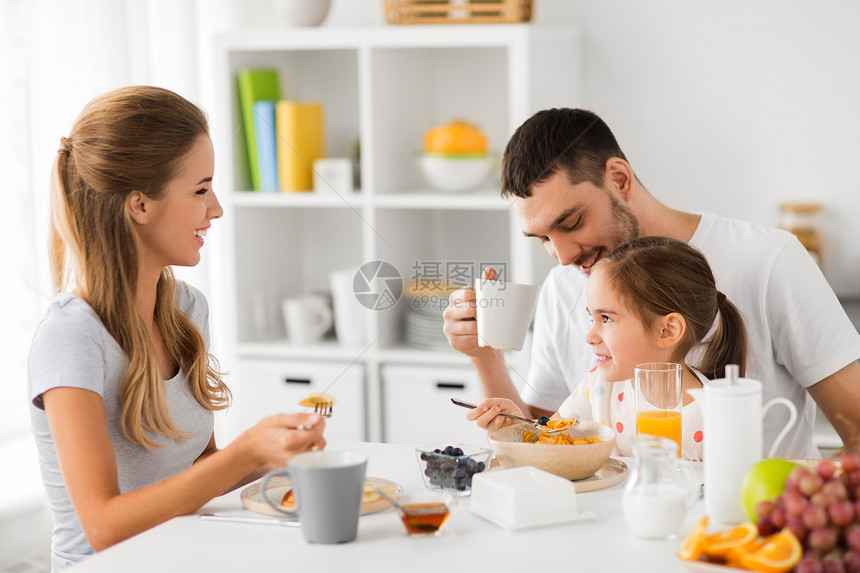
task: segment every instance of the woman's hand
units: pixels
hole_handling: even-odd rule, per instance
[[[481,428],[491,432],[516,422],[515,421],[499,415],[501,413],[511,414],[521,416],[523,415],[518,406],[511,400],[503,398],[488,398],[479,403],[476,408],[469,410],[466,414],[466,418],[471,421],[475,421],[477,425]]]
[[[268,469],[283,467],[288,459],[298,453],[322,449],[327,445],[323,433],[325,423],[323,418],[314,412],[310,414],[278,414],[265,418],[242,434],[230,445],[242,449],[253,461],[257,467]],[[291,429],[299,426],[306,429]]]

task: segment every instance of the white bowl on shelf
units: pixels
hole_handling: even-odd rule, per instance
[[[307,26],[320,26],[326,18],[330,10],[331,0],[277,0],[273,3],[279,13],[278,17],[282,18],[284,23],[288,26],[306,27]]]
[[[446,155],[425,153],[420,158],[420,164],[423,175],[429,184],[436,190],[451,192],[465,191],[475,188],[486,180],[493,166],[494,160],[491,154],[481,156],[473,155]]]

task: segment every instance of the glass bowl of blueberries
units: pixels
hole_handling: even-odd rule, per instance
[[[489,468],[493,451],[490,448],[463,444],[448,445],[440,444],[416,449],[416,453],[426,488],[433,490],[443,490],[457,496],[465,496],[471,493],[472,476]]]

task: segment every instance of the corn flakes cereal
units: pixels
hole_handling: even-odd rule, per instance
[[[567,434],[551,434],[544,432],[537,435],[526,429],[523,434],[523,441],[526,443],[536,443],[554,445],[583,445],[597,443],[602,442],[596,435],[582,438],[575,438]]]
[[[579,421],[574,417],[566,419],[549,419],[545,425],[545,427],[550,430],[557,431],[568,429],[574,425]]]

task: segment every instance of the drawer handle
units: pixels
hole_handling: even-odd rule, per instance
[[[459,382],[438,381],[435,386],[439,389],[452,389],[465,390],[466,386],[465,383]]]
[[[285,377],[284,382],[288,384],[304,384],[308,385],[312,384],[310,379],[294,378],[286,378]]]

